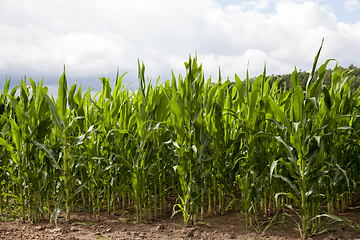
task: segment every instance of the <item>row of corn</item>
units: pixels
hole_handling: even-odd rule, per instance
[[[248,227],[260,227],[260,216],[272,217],[285,214],[294,219],[302,237],[314,235],[330,220],[340,220],[334,213],[344,210],[359,199],[360,182],[359,141],[360,134],[359,103],[360,90],[351,93],[348,72],[341,72],[337,66],[333,69],[330,89],[323,84],[324,75],[329,59],[316,70],[320,47],[304,91],[299,82],[296,67],[291,76],[292,85],[289,91],[281,86],[281,79],[266,78],[266,70],[252,82],[247,75],[243,81],[235,74],[234,82],[222,81],[220,71],[217,81],[211,78],[206,80],[196,58],[191,58],[185,63],[186,76],[174,76],[160,85],[158,78],[155,84],[145,79],[145,66],[139,63],[139,91],[129,90],[122,82],[124,75],[117,74],[115,86],[111,87],[109,79],[101,78],[102,90],[95,94],[89,88],[85,93],[78,83],[68,87],[65,70],[59,81],[58,97],[49,96],[48,89],[41,81],[37,83],[30,78],[30,86],[22,79],[19,84],[10,91],[10,80],[6,80],[0,99],[0,215],[3,220],[10,216],[35,222],[45,217],[50,217],[56,221],[60,212],[65,210],[66,220],[70,220],[72,211],[79,210],[91,211],[97,218],[105,209],[109,214],[131,210],[137,222],[142,222],[167,213],[182,213],[185,225],[194,224],[215,213],[224,213],[229,210],[241,212]]]

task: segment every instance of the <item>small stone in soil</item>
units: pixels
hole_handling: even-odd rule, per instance
[[[51,233],[55,233],[63,231],[62,230],[62,228],[56,228],[52,229],[49,229],[48,232]]]
[[[159,231],[165,228],[165,226],[163,225],[159,225],[156,227],[156,231]]]
[[[44,226],[38,226],[34,227],[35,230],[39,231],[44,230]]]
[[[193,228],[195,229],[191,229],[186,235],[188,237],[193,237],[194,235],[194,231],[197,229]]]
[[[71,232],[79,231],[79,229],[74,227],[72,227],[68,230]]]

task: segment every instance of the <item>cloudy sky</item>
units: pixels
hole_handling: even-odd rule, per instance
[[[266,60],[267,74],[281,74],[291,72],[295,66],[300,69],[309,71],[316,53],[324,36],[325,40],[320,63],[329,58],[335,58],[341,66],[347,67],[350,63],[360,66],[360,0],[307,0],[264,0],[250,1],[226,0],[100,0],[0,0],[0,92],[3,87],[5,76],[11,77],[13,87],[25,74],[37,81],[44,77],[44,84],[50,87],[51,94],[57,92],[57,83],[65,65],[69,85],[78,79],[84,90],[89,86],[100,90],[100,82],[98,78],[104,76],[114,80],[118,66],[121,73],[128,72],[124,79],[125,84],[131,83],[132,88],[137,89],[137,59],[144,61],[147,75],[155,81],[159,75],[162,80],[171,78],[171,69],[176,75],[185,73],[184,62],[188,60],[189,54],[193,55],[197,52],[199,62],[203,63],[205,76],[217,80],[219,65],[223,76],[233,79],[236,72],[243,80],[249,61],[249,72],[251,76],[256,76],[262,72]]]

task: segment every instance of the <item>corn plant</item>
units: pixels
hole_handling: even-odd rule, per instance
[[[272,177],[279,178],[286,182],[292,190],[289,192],[279,192],[276,196],[285,195],[291,199],[300,210],[299,217],[301,221],[298,225],[302,237],[307,237],[314,233],[310,231],[316,228],[314,220],[320,215],[320,208],[322,200],[322,196],[320,191],[316,191],[320,186],[322,179],[328,176],[327,171],[323,171],[324,148],[321,148],[324,130],[328,125],[323,121],[319,123],[318,118],[321,105],[321,99],[323,91],[323,79],[328,60],[319,68],[317,79],[313,79],[316,65],[320,52],[321,48],[315,58],[314,65],[304,92],[301,87],[298,80],[296,67],[292,75],[292,87],[284,105],[277,104],[273,98],[269,99],[271,107],[277,120],[272,119],[280,129],[285,131],[285,137],[277,136],[273,137],[284,146],[288,161],[281,159],[275,161],[272,170],[274,169],[279,162],[285,165],[290,174],[290,177],[279,174],[272,174]],[[332,217],[332,215],[328,214],[323,216]],[[328,201],[333,202],[329,198]],[[333,207],[330,203],[329,207]]]

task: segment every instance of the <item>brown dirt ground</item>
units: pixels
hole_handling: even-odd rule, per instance
[[[95,221],[92,214],[84,212],[75,212],[71,214],[72,220],[66,223],[63,212],[59,216],[57,227],[54,223],[49,223],[49,219],[44,219],[40,223],[32,224],[28,222],[22,223],[15,221],[0,222],[0,239],[63,239],[67,240],[88,239],[124,239],[128,240],[133,239],[201,239],[205,240],[216,239],[239,239],[266,240],[301,239],[298,231],[293,220],[289,217],[285,217],[284,224],[276,223],[269,227],[265,233],[259,233],[252,229],[246,229],[245,222],[239,219],[245,217],[242,215],[238,215],[233,212],[229,212],[224,215],[217,214],[204,220],[205,224],[200,224],[188,227],[184,227],[181,214],[179,213],[170,219],[170,215],[164,215],[147,223],[138,224],[129,222],[126,215],[117,215],[107,216],[104,211],[100,221]],[[357,232],[353,229],[341,223],[334,223],[330,226],[336,229],[311,237],[316,240],[325,239],[360,239],[360,228]],[[360,206],[358,207],[352,207],[344,213],[339,213],[338,215],[345,218],[350,219],[360,224]]]

